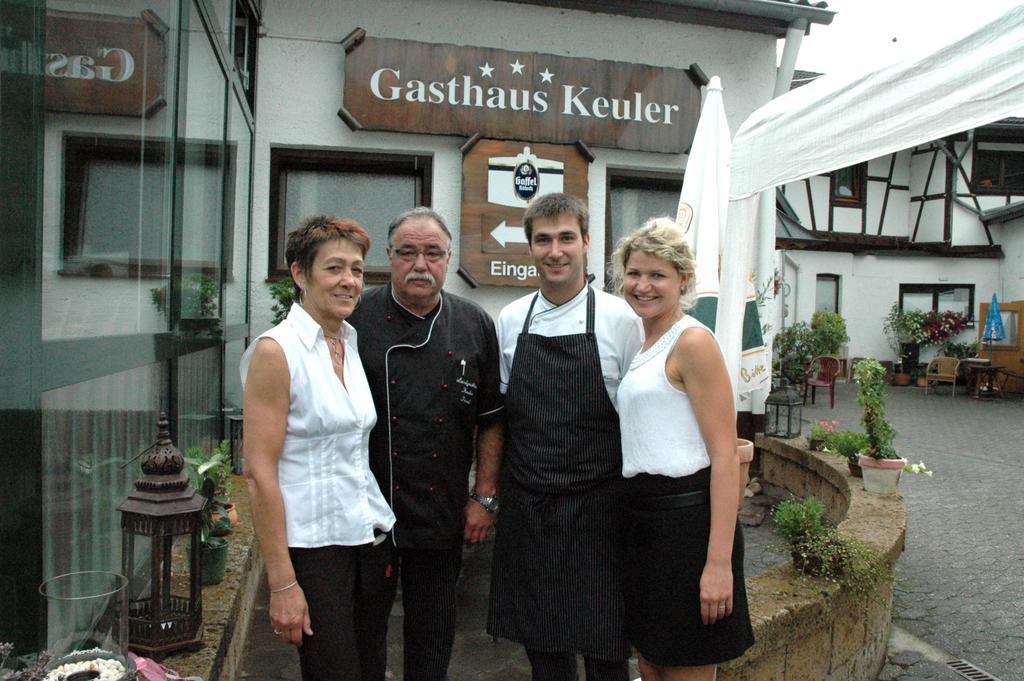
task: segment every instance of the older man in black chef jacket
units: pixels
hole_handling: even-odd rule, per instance
[[[370,440],[370,466],[398,518],[392,536],[397,548],[404,607],[404,678],[408,681],[438,681],[445,679],[454,640],[457,578],[461,567],[463,541],[475,543],[487,538],[497,509],[497,482],[502,448],[503,402],[499,384],[498,348],[493,321],[476,303],[442,291],[451,254],[451,234],[440,215],[423,206],[398,215],[388,228],[388,253],[392,284],[367,290],[349,321],[358,329],[358,347],[374,398],[378,419]],[[470,492],[468,478],[475,454],[477,465],[474,489]]]

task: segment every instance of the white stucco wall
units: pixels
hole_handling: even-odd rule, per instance
[[[349,130],[336,114],[342,99],[344,53],[338,41],[356,27],[365,28],[369,36],[486,47],[683,68],[695,62],[709,75],[720,75],[725,89],[725,105],[731,129],[735,130],[747,115],[770,98],[775,78],[775,38],[760,34],[511,3],[464,0],[385,0],[378,2],[277,0],[265,4],[264,32],[259,44],[257,131],[254,167],[253,232],[251,271],[254,282],[251,304],[253,335],[269,327],[271,305],[266,282],[270,222],[268,197],[270,148],[274,145],[431,155],[433,159],[432,206],[449,219],[456,241],[446,289],[475,299],[494,316],[508,302],[526,292],[522,287],[483,287],[473,290],[457,275],[462,161],[458,148],[465,138]],[[605,227],[605,180],[607,167],[678,171],[686,162],[683,155],[623,151],[591,147],[596,156],[588,173],[591,220],[590,270],[603,282]],[[380,216],[384,224],[393,216]]]
[[[882,330],[882,323],[892,304],[898,300],[900,284],[929,283],[975,284],[975,318],[978,314],[979,303],[987,302],[993,290],[1000,285],[1000,267],[991,259],[920,257],[899,257],[817,252],[789,252],[790,258],[798,264],[799,269],[787,264],[784,274],[791,293],[784,301],[790,310],[784,326],[801,321],[809,323],[814,310],[816,278],[819,273],[839,274],[840,278],[840,314],[845,318],[850,339],[848,346],[848,357],[872,357],[882,360],[894,360]],[[1024,259],[1024,239],[1018,239],[1015,247],[1018,260]],[[959,339],[964,341],[976,338],[977,331],[969,328]],[[1019,279],[1020,288],[1024,290],[1024,279]]]

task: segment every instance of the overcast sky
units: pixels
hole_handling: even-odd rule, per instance
[[[853,69],[861,70],[899,60],[917,51],[940,46],[966,34],[1024,2],[1014,0],[828,0],[828,7],[837,12],[831,26],[812,24],[810,35],[804,37],[797,63],[797,69],[829,73]]]

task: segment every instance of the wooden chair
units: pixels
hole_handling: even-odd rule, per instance
[[[840,362],[838,358],[830,356],[819,356],[812,359],[804,375],[804,404],[806,404],[808,388],[810,389],[812,406],[815,401],[816,387],[828,387],[830,396],[830,407],[834,408],[835,385],[836,379],[840,371]]]
[[[960,360],[952,357],[943,357],[939,356],[932,359],[927,366],[926,371],[926,377],[925,394],[927,395],[930,386],[932,382],[941,383],[952,383],[952,396],[955,396]]]

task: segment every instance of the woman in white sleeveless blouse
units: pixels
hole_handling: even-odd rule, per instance
[[[352,220],[323,216],[309,219],[289,235],[286,252],[297,300],[284,321],[259,337],[244,354],[241,365],[244,394],[244,458],[256,532],[266,565],[270,595],[269,617],[277,637],[298,647],[303,681],[337,680],[384,681],[386,661],[386,623],[396,582],[391,569],[391,542],[383,541],[396,520],[369,468],[368,435],[376,422],[376,413],[357,349],[355,329],[345,321],[357,305],[363,286],[364,259],[370,244],[366,231]]]
[[[729,378],[717,340],[707,327],[685,314],[695,285],[693,256],[680,230],[669,217],[650,221],[620,242],[612,258],[615,280],[626,300],[643,321],[646,341],[620,385],[617,398],[623,444],[623,471],[629,511],[625,557],[626,637],[636,649],[643,680],[713,680],[718,663],[740,656],[753,642],[743,577],[743,541],[737,519],[739,462],[736,453],[736,417]]]

